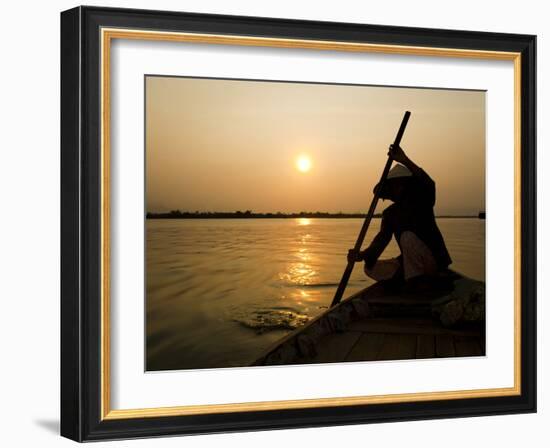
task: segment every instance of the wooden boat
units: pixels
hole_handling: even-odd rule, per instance
[[[377,283],[349,297],[286,336],[267,350],[251,365],[274,365],[342,362],[468,356],[485,356],[485,318],[484,314],[485,290],[484,283],[463,276],[450,270],[443,287],[421,293],[391,293],[383,283]]]

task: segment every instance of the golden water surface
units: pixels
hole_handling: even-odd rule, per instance
[[[346,264],[347,249],[353,246],[362,223],[362,219],[184,219],[146,220],[146,370],[213,368],[249,365],[271,344],[326,309],[331,301]],[[453,260],[452,268],[470,277],[485,281],[485,221],[472,218],[441,218],[437,220]],[[346,290],[345,297],[373,283],[362,273],[362,264],[357,264]],[[398,248],[393,239],[382,257],[398,256]],[[366,238],[367,243],[378,230],[380,221],[374,218]]]

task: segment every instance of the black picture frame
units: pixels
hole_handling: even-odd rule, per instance
[[[61,13],[61,435],[79,441],[303,427],[536,412],[536,72],[536,36],[526,35],[294,20],[91,7],[78,7]],[[292,39],[383,44],[521,53],[521,136],[520,169],[521,207],[521,319],[520,395],[509,396],[310,408],[113,419],[102,419],[101,332],[101,156],[100,145],[101,135],[100,30],[104,27]]]

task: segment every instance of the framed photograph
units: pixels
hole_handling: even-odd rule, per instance
[[[61,13],[61,324],[61,434],[76,441],[536,412],[536,345],[535,36],[510,34],[88,7],[79,7]]]

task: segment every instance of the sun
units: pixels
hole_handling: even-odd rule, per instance
[[[312,164],[311,160],[308,156],[304,155],[300,155],[296,160],[296,167],[300,172],[305,173],[309,172],[311,169]]]

